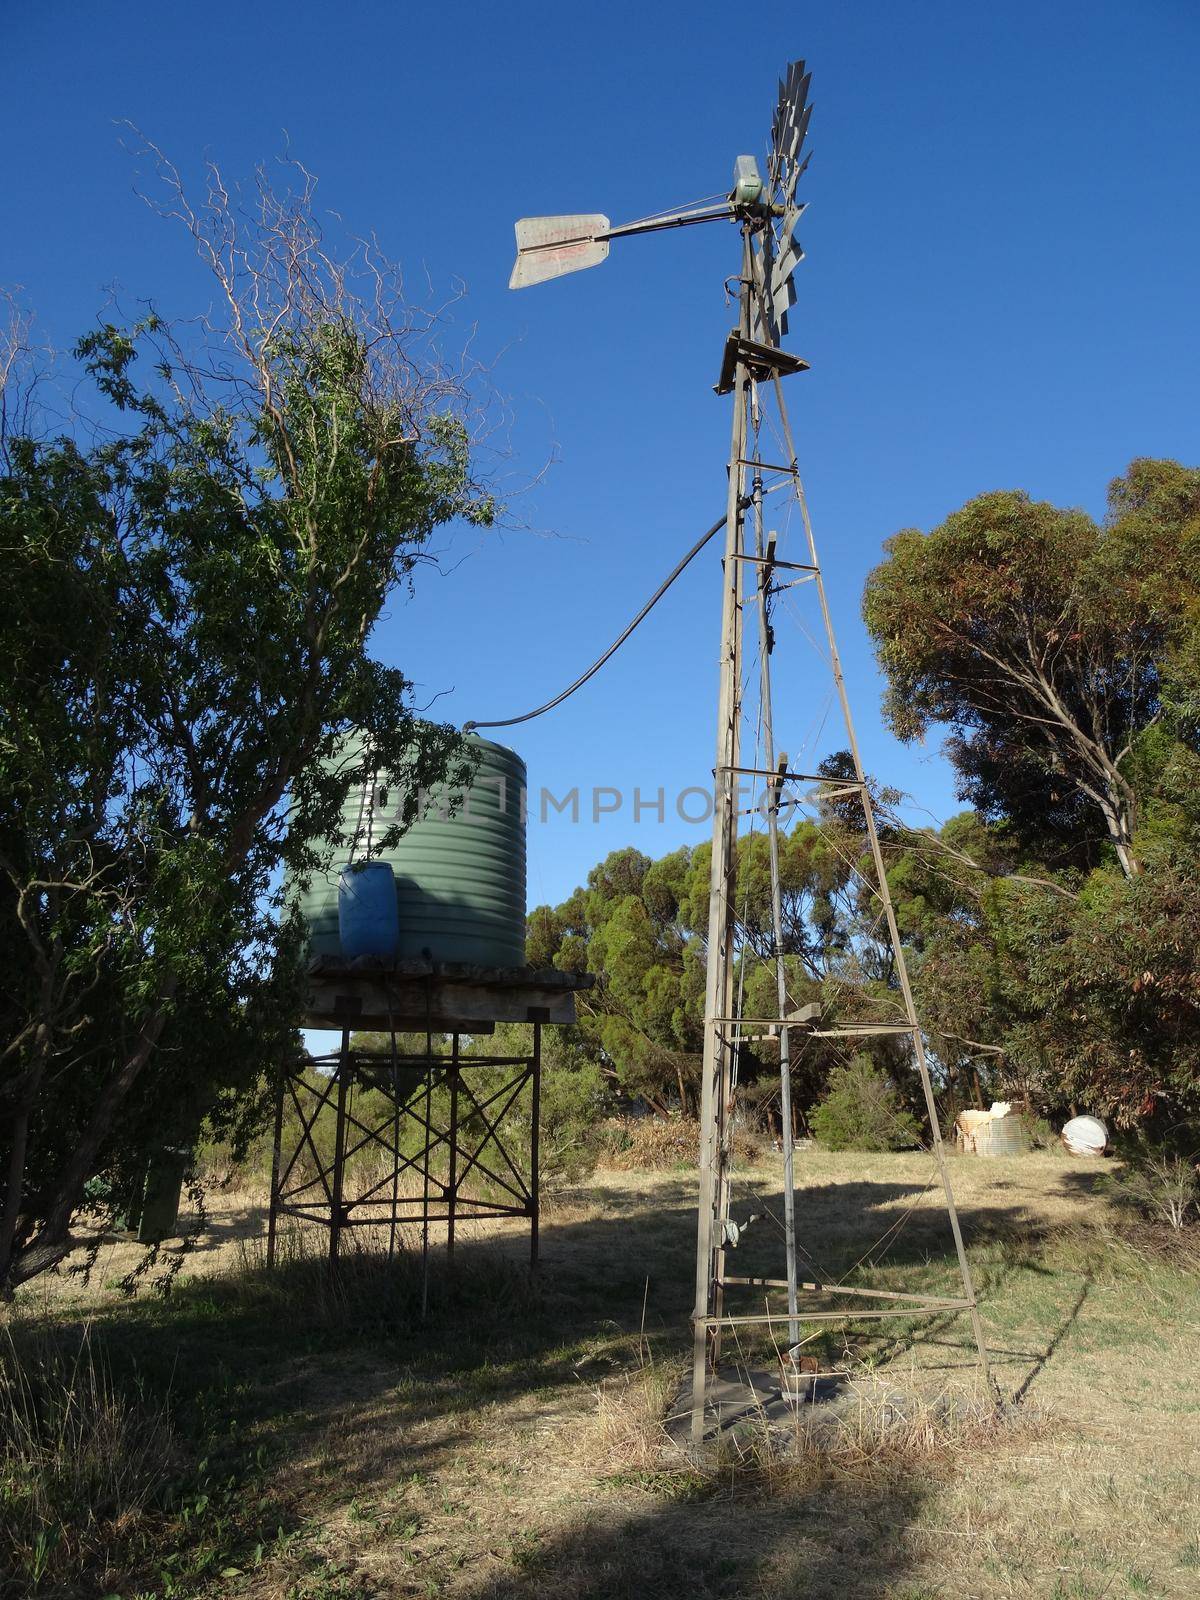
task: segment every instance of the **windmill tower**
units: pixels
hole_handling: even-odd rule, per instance
[[[707,1427],[706,1398],[725,1332],[750,1324],[787,1324],[789,1355],[797,1365],[802,1325],[846,1319],[967,1313],[984,1380],[990,1381],[982,1327],[945,1158],[929,1066],[889,890],[873,802],[859,751],[785,398],[784,380],[807,370],[808,363],[781,347],[795,299],[794,271],[804,255],[794,235],[805,205],[797,197],[810,115],[810,73],[796,60],[780,83],[764,176],[752,155],[737,156],[729,199],[614,227],[601,213],[527,218],[516,223],[518,252],[509,287],[522,288],[602,263],[617,238],[722,220],[735,222],[740,232],[738,320],[725,341],[716,394],[733,397],[724,538],[702,1079],[691,1428],[693,1444],[700,1447]],[[961,1294],[950,1297],[908,1294],[798,1276],[790,1076],[799,1052],[818,1041],[836,1049],[883,1035],[907,1045],[918,1073],[929,1123],[929,1147],[940,1181],[961,1279]],[[780,834],[792,809],[836,803],[860,808],[868,869],[857,869],[862,893],[871,896],[880,939],[890,947],[893,983],[879,1002],[825,1024],[816,1005],[794,1008],[789,998],[781,908]],[[740,1052],[745,1039],[762,1037],[779,1040],[785,1276],[777,1279],[739,1277],[729,1271],[728,1256],[742,1232],[732,1217],[732,1135]],[[845,774],[796,770],[776,747],[772,699],[773,607],[782,590],[807,583],[815,594],[824,654],[850,757]],[[737,839],[747,784],[765,787],[776,1008],[770,1017],[747,1016],[740,1001],[746,961],[737,908]],[[784,560],[766,518],[767,501],[779,492],[790,496],[802,530],[798,560]],[[745,618],[752,618],[758,658],[758,719],[750,754],[747,722]],[[742,1311],[735,1302],[748,1290],[786,1294],[786,1311]],[[776,448],[763,456],[764,419],[769,411]]]

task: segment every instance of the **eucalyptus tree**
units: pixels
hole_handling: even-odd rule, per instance
[[[407,306],[397,271],[368,244],[335,255],[316,220],[312,179],[298,171],[298,190],[277,196],[261,176],[249,196],[232,195],[212,168],[203,202],[194,208],[173,168],[157,157],[167,213],[183,222],[216,281],[219,312],[174,328],[152,313],[129,329],[105,322],[82,339],[77,354],[94,402],[91,427],[36,428],[30,408],[9,404],[0,475],[1,552],[9,582],[0,630],[6,677],[0,709],[0,913],[6,973],[0,1151],[5,1166],[0,1283],[6,1290],[63,1259],[89,1178],[129,1175],[134,1144],[196,1130],[200,1117],[238,1119],[270,1053],[289,1038],[288,955],[295,932],[279,913],[281,867],[302,875],[317,863],[311,840],[331,834],[354,770],[329,768],[341,733],[357,725],[411,794],[462,767],[459,735],[418,718],[405,674],[371,656],[370,635],[385,605],[407,595],[435,530],[457,516],[488,523],[495,509],[471,469],[480,416],[472,374],[438,358],[439,317]]]
[[[615,851],[591,870],[586,884],[559,907],[537,907],[529,919],[528,955],[533,964],[594,972],[597,987],[580,996],[580,1038],[611,1087],[662,1112],[673,1099],[686,1110],[694,1103],[702,1051],[709,845],[678,849],[656,860],[631,847]],[[857,949],[858,926],[852,855],[825,824],[802,820],[780,833],[784,950],[790,998],[797,1007],[818,997],[845,1007],[858,979],[847,977],[847,967]],[[766,835],[759,829],[738,841],[736,910],[742,946],[740,978],[747,1014],[774,1015],[777,1008]],[[826,1055],[811,1050],[806,1058],[800,1096],[807,1104],[819,1091],[829,1064]],[[746,1050],[746,1072],[756,1071],[756,1061]],[[770,1072],[771,1047],[764,1052],[763,1071]]]
[[[1044,861],[1074,867],[1094,866],[1106,841],[1127,877],[1139,874],[1139,771],[1166,716],[1186,741],[1195,737],[1196,600],[1200,597],[1200,472],[1166,461],[1138,460],[1110,486],[1108,518],[1099,524],[1083,511],[1058,508],[1015,490],[981,494],[926,535],[912,528],[895,535],[866,587],[863,612],[888,681],[887,713],[899,737],[912,741],[938,725],[949,730],[948,752],[959,774],[961,794],[991,820],[1004,820]]]
[[[899,831],[890,872],[907,938],[915,944],[922,1013],[946,1058],[974,1068],[997,1091],[1017,1095],[1050,1115],[1087,1107],[1125,1124],[1186,1114],[1200,1105],[1200,942],[1200,511],[1200,472],[1171,461],[1137,460],[1111,484],[1105,522],[1009,491],[975,498],[926,536],[911,529],[897,536],[868,583],[863,609],[888,679],[891,723],[905,739],[945,726],[962,796],[977,809],[937,831]]]

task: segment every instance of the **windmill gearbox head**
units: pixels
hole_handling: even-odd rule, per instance
[[[736,208],[756,208],[763,198],[763,180],[754,157],[744,154],[736,158],[734,169],[734,182],[730,200]]]

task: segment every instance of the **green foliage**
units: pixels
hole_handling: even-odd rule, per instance
[[[578,1028],[550,1026],[542,1028],[539,1134],[539,1170],[542,1180],[551,1184],[584,1176],[593,1169],[600,1148],[599,1131],[612,1102],[611,1089],[585,1045]],[[472,1053],[524,1056],[531,1048],[530,1028],[525,1024],[497,1024],[494,1034],[472,1041]],[[517,1131],[517,1153],[527,1144],[530,1131],[523,1103],[514,1108],[513,1128]]]
[[[589,873],[587,884],[558,908],[538,907],[530,915],[527,951],[531,963],[596,974],[597,988],[581,999],[580,1045],[609,1084],[625,1098],[640,1098],[661,1114],[674,1104],[686,1112],[696,1108],[702,1047],[710,850],[707,845],[677,850],[656,861],[631,848],[614,852]],[[877,940],[872,909],[851,864],[862,857],[861,816],[856,834],[849,819],[834,811],[817,821],[799,820],[780,835],[783,944],[789,1006],[820,1000],[828,1016],[847,1016],[892,991],[891,959]],[[778,1007],[771,921],[768,840],[762,830],[746,832],[737,851],[737,903],[744,942],[742,984],[747,1015],[775,1016]],[[778,1099],[778,1045],[767,1040],[744,1049],[740,1076],[747,1087],[761,1079],[763,1103]],[[801,1112],[816,1101],[835,1056],[818,1045],[806,1048],[794,1074],[795,1101]],[[879,1058],[900,1065],[891,1042],[879,1043]]]
[[[531,915],[530,961],[569,970],[589,970],[598,976],[597,990],[583,998],[580,1039],[595,1068],[622,1094],[649,1096],[661,1106],[669,1093],[687,1093],[695,1080],[701,1041],[703,974],[688,902],[696,874],[694,852],[684,849],[655,862],[634,849],[615,851],[589,873],[587,885],[557,909],[540,907]]]
[[[1089,1109],[1127,1125],[1186,1112],[1200,1100],[1200,802],[1200,472],[1169,462],[1140,460],[1111,485],[1105,524],[1006,492],[974,499],[931,533],[902,532],[868,583],[864,609],[889,681],[889,714],[900,735],[915,738],[937,723],[947,727],[962,794],[978,807],[934,834],[896,831],[889,872],[905,937],[913,942],[919,1007],[950,1077],[965,1071],[1045,1117]]]
[[[1058,1143],[1058,1138],[1051,1123],[1043,1117],[1036,1117],[1026,1123],[1031,1146],[1034,1150],[1047,1151],[1056,1147]]]
[[[895,1085],[864,1056],[857,1056],[848,1065],[835,1067],[830,1071],[828,1092],[811,1114],[811,1125],[817,1141],[831,1151],[847,1150],[884,1151],[909,1149],[920,1142],[920,1131],[914,1118],[903,1106]]]
[[[1077,510],[1061,510],[1012,490],[979,496],[927,535],[907,529],[888,543],[888,558],[868,579],[863,612],[888,679],[887,714],[900,737],[914,740],[935,724],[950,728],[949,752],[960,774],[961,791],[990,820],[1002,820],[1054,865],[1090,867],[1106,859],[1106,840],[1127,873],[1140,867],[1133,837],[1139,817],[1136,749],[1166,712],[1175,737],[1189,738],[1195,727],[1197,598],[1200,594],[1200,471],[1142,459],[1110,487],[1110,516],[1102,526]]]
[[[1060,1118],[1079,1108],[1094,1111],[1124,1125],[1184,1113],[1196,1104],[1200,1075],[1200,890],[1183,852],[1148,852],[1145,870],[1131,879],[1112,868],[1098,868],[1074,886],[1045,867],[984,851],[975,870],[938,853],[949,829],[940,836],[914,836],[900,853],[897,874],[908,887],[898,906],[902,927],[915,929],[915,978],[920,1014],[949,1073],[975,1071],[993,1095],[1016,1099],[1039,1115]],[[915,892],[923,873],[928,880],[921,894]]]
[[[1153,1134],[1143,1131],[1120,1142],[1121,1169],[1107,1179],[1106,1188],[1113,1198],[1140,1216],[1178,1231],[1200,1220],[1200,1132],[1195,1125],[1181,1124]]]
[[[105,427],[0,439],[0,551],[8,584],[0,627],[7,677],[0,717],[0,930],[5,958],[0,1158],[8,1167],[0,1242],[0,1286],[43,1270],[60,1257],[86,1180],[103,1171],[120,1201],[140,1171],[148,1141],[193,1144],[206,1123],[212,1135],[243,1144],[261,1118],[264,1070],[295,1042],[297,928],[282,909],[281,868],[298,880],[319,865],[311,840],[336,836],[341,800],[360,773],[324,765],[348,728],[359,727],[411,795],[461,768],[459,735],[416,718],[405,675],[371,657],[368,640],[385,604],[409,589],[435,528],[458,516],[489,521],[494,507],[471,479],[464,391],[415,347],[411,318],[389,322],[386,277],[359,301],[304,205],[263,196],[259,218],[241,238],[238,277],[223,277],[221,248],[209,258],[227,297],[228,323],[208,344],[187,345],[154,315],[130,331],[104,324],[79,343],[82,385]]]

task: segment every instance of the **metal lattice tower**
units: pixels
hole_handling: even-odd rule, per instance
[[[794,233],[804,209],[796,190],[809,161],[803,150],[811,113],[805,63],[797,60],[780,83],[764,179],[753,156],[737,157],[733,190],[725,203],[658,215],[614,228],[601,214],[528,218],[516,223],[518,254],[509,287],[520,288],[601,263],[616,238],[718,220],[736,221],[741,237],[737,326],[727,335],[716,393],[733,397],[727,480],[703,1052],[691,1422],[693,1445],[704,1442],[706,1393],[725,1331],[747,1324],[787,1324],[789,1350],[799,1345],[801,1325],[862,1318],[968,1313],[983,1378],[991,1382],[983,1332],[945,1157],[929,1066],[888,885],[872,796],[863,769],[784,393],[783,379],[807,370],[807,363],[781,347],[795,299],[794,272],[803,255]],[[948,1298],[798,1279],[790,1080],[795,1052],[814,1040],[852,1041],[892,1035],[909,1042],[928,1116],[931,1148],[954,1242],[962,1293]],[[860,807],[870,874],[859,879],[876,900],[878,925],[890,948],[896,986],[878,1012],[825,1026],[816,1005],[790,1010],[781,913],[780,840],[783,812],[800,795],[800,804],[852,803]],[[727,1271],[727,1255],[740,1236],[731,1214],[733,1183],[732,1132],[741,1043],[764,1032],[779,1043],[783,1170],[785,1274],[781,1279],[741,1278]],[[776,747],[772,696],[773,602],[780,589],[807,582],[815,589],[825,656],[845,731],[851,769],[843,776],[794,770]],[[776,1009],[771,1017],[747,1017],[740,1006],[739,927],[736,899],[738,829],[744,780],[766,785]],[[800,561],[782,561],[765,520],[766,498],[781,489],[792,495],[804,533]],[[752,617],[758,656],[758,725],[754,754],[744,759],[746,659],[744,620]],[[727,1300],[746,1288],[786,1294],[787,1312],[729,1310]],[[761,444],[764,413],[769,407],[782,460],[764,460]]]

